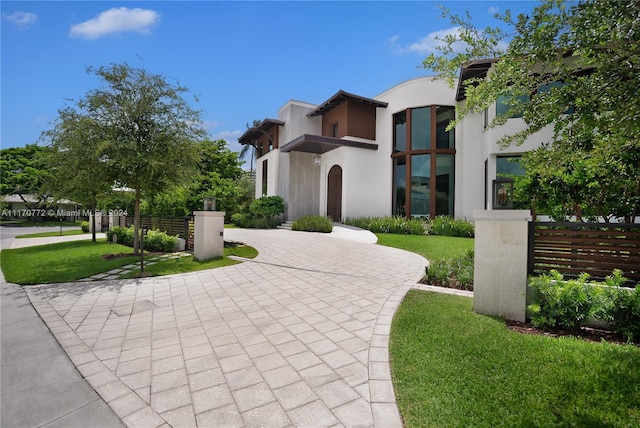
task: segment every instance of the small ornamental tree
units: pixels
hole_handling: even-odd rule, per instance
[[[164,76],[149,73],[143,69],[136,69],[125,63],[87,69],[103,82],[99,88],[89,91],[84,97],[60,112],[59,123],[78,128],[72,129],[57,126],[45,135],[53,141],[64,140],[66,134],[85,136],[84,147],[97,162],[88,162],[84,169],[98,172],[98,180],[107,182],[118,187],[131,189],[134,196],[134,254],[139,253],[140,202],[143,196],[150,197],[167,188],[189,180],[196,170],[200,155],[198,143],[205,135],[199,111],[193,109],[183,97],[188,91],[185,87],[169,82]],[[75,156],[74,151],[80,148],[74,146],[63,152],[64,156]],[[84,175],[76,179],[72,175],[68,180],[88,180]],[[68,121],[66,117],[74,117],[73,121]]]

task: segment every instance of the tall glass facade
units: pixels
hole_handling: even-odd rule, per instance
[[[392,156],[394,172],[393,197],[393,214],[411,217],[434,217],[438,215],[454,216],[455,130],[446,131],[447,126],[454,119],[455,111],[453,106],[429,106],[404,110],[394,115],[394,152]]]

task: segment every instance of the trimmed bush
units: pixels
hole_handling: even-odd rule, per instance
[[[398,216],[390,217],[377,218],[373,217],[351,218],[345,219],[344,223],[356,227],[368,230],[374,233],[409,234],[410,235],[425,235],[429,234],[429,223],[421,218],[414,218],[408,219]]]
[[[445,216],[439,216],[431,220],[430,235],[461,237],[474,237],[474,224],[467,220],[460,220]]]
[[[177,236],[171,236],[164,232],[156,229],[154,230],[149,230],[144,238],[144,250],[154,252],[173,252],[177,246],[178,239]],[[113,237],[116,235],[117,243],[126,246],[133,247],[134,243],[134,230],[133,226],[126,228],[115,226],[107,232],[107,239],[111,242],[113,242]]]
[[[307,215],[295,221],[292,225],[292,230],[296,231],[319,232],[326,233],[330,233],[333,228],[333,224],[332,220],[327,217],[316,215]]]
[[[621,287],[627,281],[622,275],[622,271],[616,269],[611,276],[607,277],[605,281],[604,294],[602,309],[597,316],[607,322],[614,331],[622,335],[629,341],[640,339],[640,285],[632,289]]]
[[[88,221],[85,221],[81,222],[81,231],[84,233],[88,233],[90,230],[90,226]]]
[[[242,228],[275,228],[282,223],[280,216],[284,213],[284,201],[282,197],[278,196],[270,196],[257,199],[252,202],[249,208],[249,213],[237,213],[231,216],[231,222],[235,225]]]
[[[579,278],[565,281],[562,274],[554,270],[547,274],[532,278],[530,282],[534,304],[528,306],[531,316],[531,323],[538,328],[559,328],[570,331],[575,331],[582,327],[597,310],[596,301],[598,297],[595,289],[587,282],[589,275],[585,273],[581,274]]]
[[[473,290],[474,270],[474,250],[469,250],[464,255],[450,259],[438,259],[431,263],[428,270],[427,282],[432,285],[471,291]]]

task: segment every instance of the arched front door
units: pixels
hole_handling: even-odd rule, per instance
[[[339,222],[342,218],[342,212],[341,208],[342,202],[342,168],[335,164],[330,170],[328,175],[327,192],[327,216],[333,220]]]

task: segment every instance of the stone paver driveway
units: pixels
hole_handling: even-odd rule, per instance
[[[270,427],[373,426],[386,427],[401,426],[388,366],[388,336],[393,313],[404,295],[422,275],[426,261],[420,256],[386,247],[336,239],[325,235],[286,231],[227,229],[224,238],[244,242],[257,248],[260,254],[255,260],[216,270],[138,280],[91,282],[25,287],[32,303],[83,376],[128,427],[178,427],[263,426]]]

